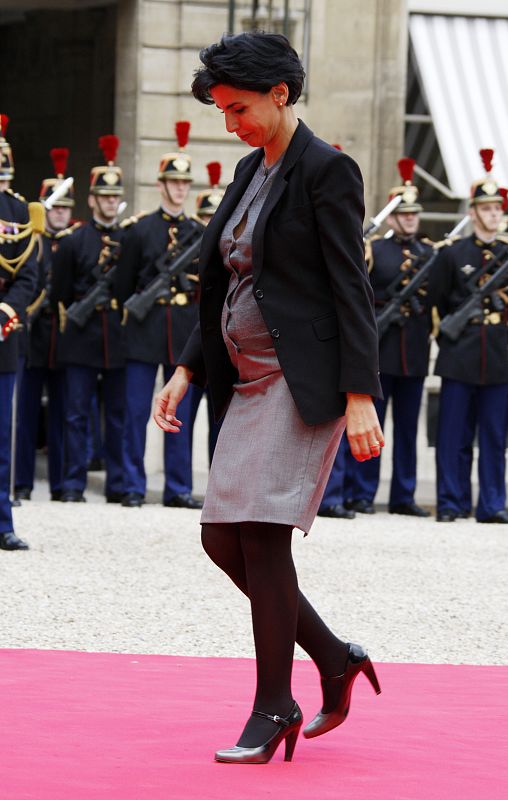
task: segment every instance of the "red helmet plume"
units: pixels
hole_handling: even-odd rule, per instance
[[[482,149],[479,151],[482,162],[486,172],[489,173],[492,169],[492,164],[494,153],[493,149],[487,148],[489,149]]]
[[[67,166],[69,155],[69,148],[52,148],[49,154],[52,160],[55,174],[58,177],[64,177],[67,170]]]
[[[103,153],[106,162],[111,165],[115,162],[120,142],[119,136],[114,135],[105,135],[100,137],[98,141],[99,147]]]
[[[503,212],[508,210],[508,189],[503,187],[499,187],[499,193],[502,197],[503,199],[502,208]]]
[[[413,158],[404,157],[397,162],[399,173],[402,179],[405,183],[411,184],[413,180],[414,166],[415,167],[416,162]]]
[[[218,185],[220,181],[221,173],[221,164],[218,162],[211,162],[206,165],[208,171],[210,186],[214,187]]]
[[[183,120],[176,122],[175,127],[176,136],[180,149],[185,148],[188,142],[190,129],[191,125],[189,121]]]
[[[0,137],[5,137],[8,125],[9,125],[10,119],[7,115],[3,114],[0,114]]]

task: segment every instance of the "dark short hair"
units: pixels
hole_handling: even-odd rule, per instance
[[[289,89],[288,104],[295,104],[302,91],[305,75],[304,69],[296,52],[284,35],[260,32],[249,32],[236,35],[224,34],[220,42],[200,50],[200,60],[204,66],[195,71],[191,89],[195,98],[204,104],[214,104],[209,90],[220,83],[239,89],[259,92],[265,94],[274,86],[282,82],[286,83]]]

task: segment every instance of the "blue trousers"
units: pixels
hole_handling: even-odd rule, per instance
[[[393,431],[392,472],[389,500],[389,507],[413,503],[416,485],[417,450],[416,443],[419,414],[423,389],[424,378],[408,376],[396,376],[381,374],[380,379],[384,397],[376,400],[375,404],[381,427],[383,427],[388,403],[391,398],[392,403]],[[363,499],[373,503],[379,485],[380,473],[380,458],[374,458],[364,462],[357,462],[349,452],[346,456],[347,477],[345,482],[346,499],[358,500]]]
[[[505,467],[505,453],[508,416],[508,384],[488,386],[477,386],[443,378],[441,387],[436,452],[437,474],[437,498],[438,510],[449,509],[458,512],[471,509],[470,478],[474,424],[476,420],[478,432],[479,456],[479,496],[476,512],[476,520],[483,521],[506,507]]]
[[[87,437],[93,398],[96,391],[98,375],[100,371],[96,368],[78,365],[68,365],[66,369],[66,391],[65,464],[63,490],[85,491],[87,476]],[[122,443],[124,416],[124,393],[125,369],[102,370],[102,378],[105,412],[105,439],[104,443],[106,474],[105,496],[123,493],[123,484]]]
[[[123,440],[123,456],[125,475],[125,493],[135,492],[144,496],[146,492],[146,475],[144,465],[144,459],[146,440],[146,429],[151,413],[154,388],[158,365],[137,361],[128,361],[126,368],[125,407],[125,424]],[[179,434],[165,434],[164,439],[164,470],[165,476],[163,500],[167,502],[176,495],[192,493],[192,432],[194,419],[197,411],[197,404],[194,398],[195,387],[191,386],[178,408],[178,418],[184,423]],[[164,378],[167,383],[176,369],[172,366],[164,366]]]
[[[320,509],[324,509],[343,504],[345,498],[344,489],[344,484],[346,472],[346,453],[348,449],[347,437],[343,434],[341,441],[323,497],[320,505]]]
[[[92,397],[91,411],[88,424],[87,441],[87,463],[93,460],[102,460],[104,457],[104,445],[102,439],[101,412],[97,390]]]
[[[0,373],[0,533],[13,531],[13,525],[10,496],[11,439],[12,411],[12,405],[16,373]]]
[[[42,367],[40,368],[25,368],[21,375],[18,399],[18,412],[16,438],[16,469],[15,484],[16,488],[26,487],[33,490],[35,469],[35,462],[41,401],[44,385],[48,388],[48,476],[51,493],[61,491],[63,478],[64,430],[65,400],[65,374],[63,370],[52,370]]]

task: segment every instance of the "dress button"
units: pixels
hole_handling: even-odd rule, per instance
[[[255,292],[255,296],[260,299],[261,299],[264,297],[264,293],[262,289],[256,289]]]
[[[272,330],[271,333],[272,338],[276,339],[280,337],[280,333],[279,329],[276,328]]]

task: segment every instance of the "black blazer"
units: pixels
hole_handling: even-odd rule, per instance
[[[364,211],[362,178],[358,167],[352,159],[319,139],[300,121],[255,226],[252,246],[253,268],[253,293],[273,342],[285,379],[304,422],[310,426],[337,418],[345,412],[346,391],[381,396],[378,367],[378,345],[372,293],[365,264],[362,225]],[[240,161],[222,201],[203,238],[199,267],[202,290],[200,321],[178,361],[193,371],[193,382],[203,386],[208,381],[216,418],[224,414],[238,375],[228,356],[221,332],[221,315],[230,276],[224,267],[218,245],[223,227],[246,189],[264,154],[263,149],[259,149]]]

